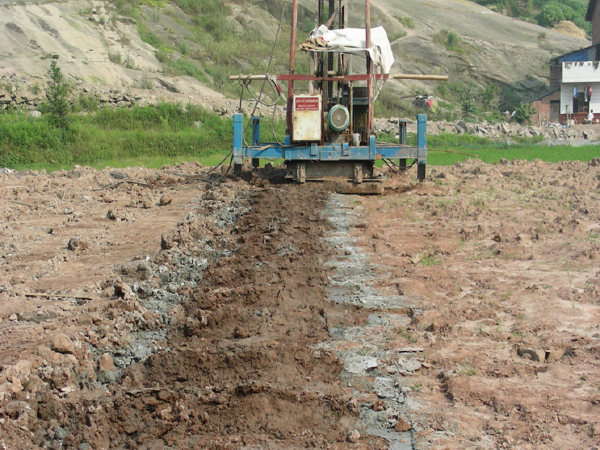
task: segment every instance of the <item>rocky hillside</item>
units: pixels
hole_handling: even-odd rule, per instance
[[[33,106],[43,87],[51,58],[59,58],[59,64],[74,86],[89,89],[98,84],[99,96],[110,94],[111,87],[127,94],[137,89],[135,96],[151,102],[170,97],[183,102],[204,103],[218,108],[237,96],[239,86],[226,80],[229,74],[265,72],[281,12],[282,2],[271,0],[248,0],[231,3],[214,0],[176,0],[172,3],[148,2],[141,5],[129,0],[118,0],[114,3],[94,1],[70,1],[40,4],[17,4],[0,0],[0,87],[7,93],[20,93]],[[384,25],[392,41],[396,60],[392,71],[400,72],[450,74],[451,82],[443,84],[392,81],[380,98],[386,105],[394,105],[418,92],[434,93],[439,98],[451,99],[464,83],[471,82],[478,88],[494,83],[499,85],[500,101],[515,103],[544,90],[548,80],[548,62],[552,57],[589,45],[588,41],[572,37],[494,12],[481,5],[465,0],[372,0],[372,26]],[[285,71],[289,46],[289,27],[286,20],[276,49],[271,72]],[[301,0],[300,19],[301,37],[312,27],[312,0]],[[362,26],[364,3],[360,0],[350,0],[352,26]],[[307,70],[307,58],[299,56],[299,70]],[[288,20],[291,8],[288,2],[285,13]]]

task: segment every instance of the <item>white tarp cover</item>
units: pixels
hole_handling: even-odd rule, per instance
[[[327,47],[323,48],[316,48],[315,51],[326,52],[334,52],[357,53],[368,51],[376,66],[380,67],[383,74],[389,74],[394,61],[391,45],[384,27],[371,28],[371,48],[366,49],[366,29],[349,28],[329,30],[324,24],[311,31],[310,38],[321,38],[327,43]]]

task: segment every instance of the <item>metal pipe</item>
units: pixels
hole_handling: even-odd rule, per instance
[[[365,17],[366,39],[366,47],[368,50],[371,46],[371,40],[370,19],[370,0],[365,0]]]
[[[290,58],[289,73],[294,74],[295,64],[296,36],[297,20],[298,0],[293,0],[292,7],[291,41],[290,46]],[[288,98],[286,116],[287,114],[287,123],[288,133],[291,134],[292,130],[292,116],[293,94],[293,80],[289,80],[288,87]]]
[[[449,76],[441,75],[428,75],[408,74],[394,74],[389,77],[393,79],[402,79],[419,80],[442,81],[447,81]]]
[[[366,81],[368,78],[372,78],[376,80],[387,80],[388,78],[397,79],[416,80],[447,81],[449,76],[441,75],[400,74],[385,75],[379,74],[375,74],[370,77],[366,75],[355,75],[319,77],[312,75],[295,74],[291,75],[285,74],[273,75],[276,80],[284,81],[288,81],[292,80],[297,81],[306,81],[310,80],[317,81]],[[264,74],[259,74],[257,75],[233,75],[229,76],[229,80],[263,80],[269,78]]]
[[[367,74],[369,75],[373,74],[373,62],[368,51],[371,47],[370,11],[370,0],[365,0],[365,20],[366,42],[367,56],[366,54]],[[369,76],[367,83],[368,101],[367,124],[367,142],[371,133],[372,122],[374,117],[373,110],[373,84],[370,76]]]

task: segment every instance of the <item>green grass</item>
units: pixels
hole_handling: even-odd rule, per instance
[[[116,167],[139,165],[154,167],[186,160],[201,160],[204,164],[215,163],[233,147],[233,119],[224,119],[199,107],[164,103],[155,107],[123,109],[102,109],[87,115],[71,114],[70,130],[66,132],[52,128],[44,118],[33,119],[21,114],[0,114],[0,166],[16,169],[41,169],[52,170],[71,167],[77,164],[102,168],[108,165]],[[598,156],[600,148],[594,145],[583,147],[558,146],[550,147],[534,145],[538,139],[522,139],[520,143],[511,145],[484,138],[466,135],[445,134],[437,136],[428,136],[428,165],[447,166],[473,157],[443,151],[457,152],[477,155],[485,163],[499,163],[500,159],[534,160],[539,159],[550,162],[569,160],[589,161]],[[261,141],[273,142],[273,124],[269,118],[263,118],[261,122]],[[278,139],[283,140],[285,129],[284,120],[276,120],[274,126]],[[379,134],[378,142],[395,142],[392,134]],[[410,145],[416,145],[416,136],[409,133],[408,140]],[[72,107],[81,110],[81,100]],[[246,140],[250,141],[250,129],[246,133]]]
[[[572,160],[577,160],[587,162],[599,156],[600,148],[597,144],[580,147],[564,146],[552,146],[536,145],[540,140],[540,138],[519,139],[519,143],[510,145],[487,138],[468,135],[442,134],[440,135],[431,135],[427,137],[427,144],[428,150],[427,161],[428,165],[445,166],[475,158],[468,155],[477,155],[478,158],[487,163],[498,164],[502,158],[510,161],[514,159],[532,161],[538,159],[548,162],[556,162]],[[389,134],[381,134],[377,136],[379,142],[395,142],[395,138]],[[416,145],[416,135],[408,133],[408,145]],[[447,152],[453,152],[466,153],[463,155]]]
[[[33,119],[22,114],[0,114],[0,166],[15,169],[57,170],[77,165],[88,165],[101,168],[106,166],[123,167],[134,165],[154,167],[186,160],[199,160],[204,164],[217,163],[233,146],[233,121],[198,107],[164,103],[155,107],[122,109],[103,109],[94,114],[82,115],[70,114],[70,128],[67,132],[51,127],[45,118]],[[273,125],[269,118],[261,121],[261,138],[263,142],[273,141],[272,131]],[[282,141],[286,125],[279,119],[275,124],[275,132]],[[246,138],[249,143],[251,136],[251,130],[247,129]]]

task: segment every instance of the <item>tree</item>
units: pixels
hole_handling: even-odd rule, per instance
[[[515,118],[517,122],[522,124],[529,123],[534,114],[538,113],[537,112],[531,103],[523,103],[515,108]]]
[[[498,85],[494,83],[490,83],[486,88],[479,91],[479,95],[485,110],[489,110],[498,93]]]
[[[47,82],[48,86],[46,94],[48,105],[49,121],[55,128],[68,129],[69,125],[68,116],[69,104],[67,100],[67,92],[68,88],[63,75],[55,60],[53,60],[47,73],[51,79]]]
[[[464,118],[471,114],[475,112],[475,100],[474,87],[473,83],[466,83],[458,92],[459,101],[461,106],[461,111]]]

